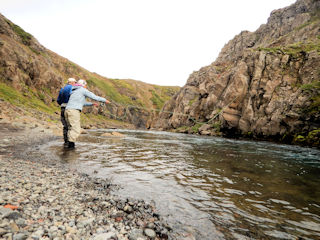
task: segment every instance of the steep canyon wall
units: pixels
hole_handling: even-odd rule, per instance
[[[243,31],[224,46],[215,62],[191,74],[185,86],[169,101],[165,105],[159,119],[151,126],[160,129],[208,135],[241,136],[268,139],[292,143],[300,143],[319,146],[320,130],[320,9],[320,1],[310,0],[298,0],[295,4],[282,9],[273,11],[267,22],[254,32]]]

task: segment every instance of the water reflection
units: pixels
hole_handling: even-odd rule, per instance
[[[170,223],[175,226],[177,239],[183,236],[193,235],[198,239],[237,239],[241,238],[268,239],[276,238],[289,239],[296,239],[300,237],[306,239],[313,239],[320,238],[320,193],[319,189],[320,179],[320,150],[260,142],[237,141],[221,138],[201,137],[161,132],[127,131],[120,131],[127,136],[123,138],[105,137],[100,135],[106,131],[99,130],[90,132],[82,137],[75,151],[62,152],[58,143],[53,144],[48,150],[56,149],[56,153],[62,160],[73,164],[77,168],[84,172],[105,178],[113,177],[114,181],[124,187],[117,193],[123,196],[143,198],[149,201],[155,200],[157,207]]]
[[[70,164],[74,163],[79,159],[80,155],[80,153],[74,150],[70,150],[62,147],[56,150],[57,157],[58,155],[62,162],[70,163]]]

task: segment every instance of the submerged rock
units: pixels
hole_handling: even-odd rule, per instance
[[[101,134],[101,136],[108,137],[125,137],[125,135],[118,132],[112,132],[110,133],[109,132]]]

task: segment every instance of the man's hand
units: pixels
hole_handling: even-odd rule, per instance
[[[108,100],[107,99],[105,103],[107,104],[109,104],[112,103]]]
[[[93,103],[93,106],[98,106],[98,104],[97,103]]]

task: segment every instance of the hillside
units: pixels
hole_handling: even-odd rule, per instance
[[[294,143],[316,146],[320,145],[320,54],[320,0],[298,0],[295,4],[272,12],[266,24],[261,25],[255,32],[243,31],[224,46],[216,60],[211,64],[191,74],[186,84],[164,107],[159,120],[152,122],[152,128],[207,135],[220,135],[234,137],[242,137],[260,139],[266,139],[279,142]]]
[[[9,121],[14,121],[21,117],[28,115],[47,122],[59,123],[59,107],[56,101],[58,92],[69,77],[87,79],[89,90],[99,95],[104,96],[113,102],[110,105],[97,108],[87,108],[83,117],[83,124],[87,127],[95,126],[106,127],[136,127],[145,128],[152,117],[157,110],[161,109],[165,101],[169,100],[179,89],[179,87],[167,87],[154,85],[128,79],[112,79],[93,73],[47,49],[43,46],[30,34],[0,14],[0,101],[1,107],[0,114],[1,118],[8,118]]]

